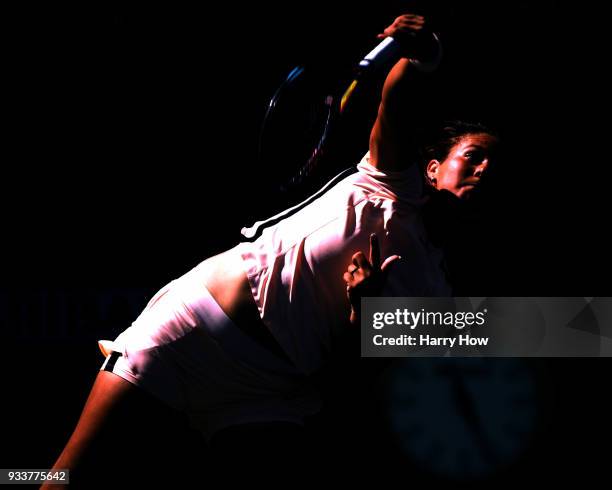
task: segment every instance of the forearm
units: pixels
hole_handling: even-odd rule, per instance
[[[390,106],[397,103],[406,97],[406,91],[411,79],[414,79],[415,73],[415,68],[408,58],[403,57],[396,62],[387,75],[383,87],[381,105]]]
[[[419,127],[423,116],[429,105],[423,99],[426,92],[423,84],[428,78],[424,73],[434,71],[440,60],[442,51],[438,38],[429,28],[425,28],[425,20],[421,15],[405,14],[398,17],[379,37],[391,37],[401,45],[404,58],[396,62],[387,75],[382,92],[377,118],[370,135],[370,163],[382,171],[401,171],[414,163],[418,148],[415,128]]]
[[[405,169],[407,163],[404,155],[406,146],[411,144],[411,124],[418,116],[417,111],[410,110],[417,105],[410,99],[418,96],[415,86],[418,74],[408,58],[401,58],[392,68],[385,79],[378,111],[377,117],[370,135],[370,162],[376,167],[385,171],[395,171]]]

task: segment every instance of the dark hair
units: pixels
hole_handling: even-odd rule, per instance
[[[445,121],[442,126],[432,131],[430,135],[423,140],[419,153],[425,181],[429,186],[433,185],[428,176],[426,168],[429,161],[433,160],[444,161],[447,157],[451,149],[464,137],[468,135],[479,134],[487,134],[498,137],[497,132],[483,124],[478,122],[474,123],[457,120],[455,121]]]

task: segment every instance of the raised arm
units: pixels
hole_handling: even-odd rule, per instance
[[[382,171],[392,171],[403,170],[413,162],[414,148],[414,128],[419,122],[421,111],[417,102],[420,95],[418,86],[424,76],[421,71],[413,59],[423,57],[432,59],[439,55],[438,48],[431,34],[424,30],[425,21],[423,17],[411,14],[405,14],[395,19],[394,23],[385,29],[379,38],[391,36],[402,44],[406,57],[401,58],[388,73],[383,88],[377,118],[371,131],[369,144],[370,154],[370,163]]]

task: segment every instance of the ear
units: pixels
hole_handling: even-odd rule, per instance
[[[437,160],[430,160],[426,167],[426,173],[429,180],[434,186],[436,186],[437,180],[437,176],[440,165],[440,162]]]

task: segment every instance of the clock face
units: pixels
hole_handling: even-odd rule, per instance
[[[482,358],[411,358],[399,360],[389,371],[385,380],[386,408],[391,429],[405,455],[420,467],[438,476],[455,479],[469,479],[486,477],[496,470],[507,466],[517,459],[527,447],[535,430],[538,404],[535,377],[526,363],[520,359]]]

